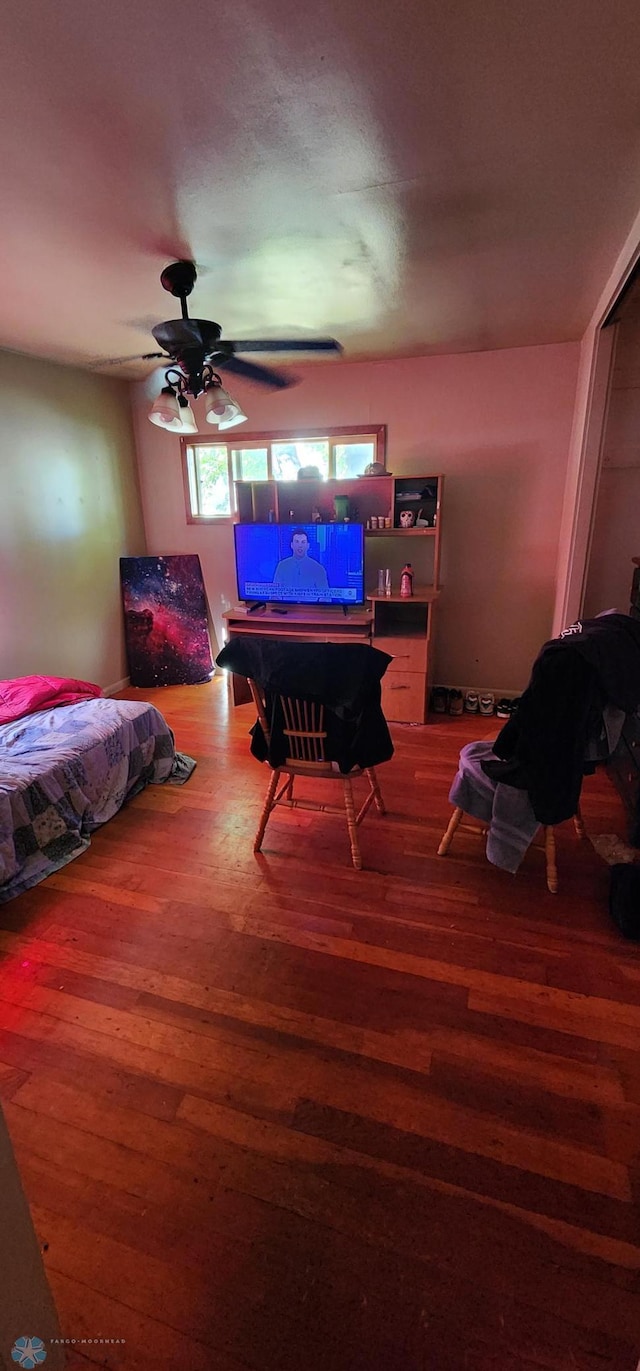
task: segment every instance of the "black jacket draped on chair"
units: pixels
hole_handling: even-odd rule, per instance
[[[493,780],[527,791],[538,823],[553,825],[574,816],[578,805],[583,775],[595,767],[586,761],[590,741],[601,731],[604,707],[610,704],[630,714],[640,705],[640,621],[617,612],[578,622],[555,639],[544,644],[533,665],[530,681],[514,714],[504,726],[492,748],[500,760],[481,763],[484,771]]]
[[[277,767],[284,762],[288,751],[279,701],[280,695],[319,701],[325,706],[326,754],[328,760],[336,761],[341,772],[346,774],[355,767],[372,767],[390,759],[394,749],[381,706],[381,681],[391,659],[389,655],[365,644],[342,644],[295,642],[259,635],[234,637],[217,656],[216,665],[254,680],[265,692],[267,718],[270,722],[271,736],[269,748],[258,721],[251,730],[253,755]]]

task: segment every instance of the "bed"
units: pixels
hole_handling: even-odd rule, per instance
[[[195,767],[195,761],[176,751],[173,734],[161,713],[150,703],[99,697],[42,708],[0,726],[0,904],[14,898],[72,860],[89,846],[91,833],[114,816],[123,804],[147,784],[183,784]]]

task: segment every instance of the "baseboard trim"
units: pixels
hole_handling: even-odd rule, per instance
[[[104,696],[112,696],[127,688],[130,684],[130,678],[126,677],[120,681],[105,687],[104,688]]]

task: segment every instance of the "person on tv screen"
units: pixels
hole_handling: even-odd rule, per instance
[[[308,555],[309,543],[308,536],[303,528],[295,528],[292,534],[291,541],[292,555],[279,561],[274,574],[274,584],[287,590],[308,589],[327,590],[329,585],[326,570],[318,561]]]

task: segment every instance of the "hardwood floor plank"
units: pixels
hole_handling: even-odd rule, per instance
[[[141,1113],[168,1120],[174,1118],[184,1090],[139,1072],[128,1070],[109,1059],[58,1044],[50,1038],[42,1041],[40,1020],[35,1023],[36,1034],[34,1038],[0,1029],[0,1058],[4,1059],[0,1071],[0,1093],[10,1099],[33,1071],[46,1070],[48,1079],[79,1085],[94,1093],[104,1094],[110,1101],[134,1108]],[[15,1077],[9,1093],[1,1090],[3,1068]]]
[[[96,1031],[43,1014],[17,1008],[12,1019],[9,1006],[3,1017],[18,1035],[38,1042],[44,1037],[48,1045],[54,1043],[59,1048],[69,1049],[84,1061],[83,1073],[88,1089],[98,1090],[114,1069],[123,1066],[130,1070],[122,1079],[123,1102],[128,1104],[127,1091],[137,1087],[137,1077],[162,1085],[161,1097],[165,1097],[166,1087],[174,1087],[180,1092],[186,1089],[208,1098],[233,1101],[237,1108],[245,1108],[257,1116],[289,1116],[294,1100],[290,1086],[269,1080],[263,1082],[239,1071],[237,1055],[224,1063],[223,1052],[200,1061],[197,1051],[189,1060],[169,1054],[160,1047],[137,1046],[116,1034],[112,1039],[107,1031]],[[158,1095],[145,1088],[145,1099],[157,1101]],[[167,1093],[170,1102],[172,1095],[170,1089]],[[221,1064],[212,1066],[212,1060]]]
[[[102,1344],[88,1355],[88,1344],[83,1344],[83,1355],[88,1364],[106,1367],[111,1371],[149,1371],[150,1366],[159,1371],[175,1371],[176,1367],[188,1367],[198,1371],[211,1371],[212,1365],[219,1371],[247,1371],[246,1365],[205,1343],[199,1342],[191,1332],[184,1334],[172,1328],[158,1317],[158,1311],[148,1317],[87,1284],[86,1280],[69,1277],[50,1263],[48,1269],[48,1277],[58,1308],[65,1311],[64,1335],[77,1338],[93,1338],[97,1336],[124,1339],[117,1345]],[[78,1232],[79,1247],[83,1240]]]
[[[431,1097],[423,1101],[389,1090],[368,1090],[364,1087],[357,1104],[368,1119],[391,1126],[397,1124],[403,1131],[415,1134],[424,1139],[492,1160],[499,1160],[502,1164],[569,1184],[574,1181],[584,1190],[622,1200],[632,1199],[628,1171],[624,1165],[560,1142],[508,1128],[494,1118],[483,1120],[477,1115]],[[298,1155],[301,1141],[289,1131],[263,1121],[248,1121],[223,1107],[186,1095],[179,1107],[178,1116],[229,1140],[239,1141],[241,1131],[257,1149],[276,1156]],[[326,1093],[332,1097],[318,1102],[328,1107],[346,1110],[355,1098],[350,1090],[343,1092],[333,1085]],[[27,1083],[14,1097],[19,1100],[30,1093],[31,1083]],[[321,1092],[315,1090],[316,1101]]]
[[[548,1093],[598,1103],[623,1103],[627,1097],[619,1071],[613,1063],[609,1066],[562,1055],[562,1049],[556,1054],[533,1047],[523,1046],[491,1037],[487,1038],[461,1029],[445,1028],[434,1029],[428,1038],[433,1055],[458,1063],[476,1062],[482,1068],[505,1078],[505,1087],[512,1077],[537,1085]],[[422,1034],[414,1034],[418,1046],[422,1041]],[[412,1035],[406,1034],[408,1049]]]
[[[594,1011],[594,1018],[589,1018],[581,1009],[577,1014],[569,1004],[562,1005],[541,999],[529,1000],[498,991],[494,994],[471,990],[469,997],[469,1008],[482,1015],[486,1014],[542,1028],[549,1028],[582,1037],[594,1042],[632,1048],[638,1043],[638,1029],[613,1017],[598,1019]]]

